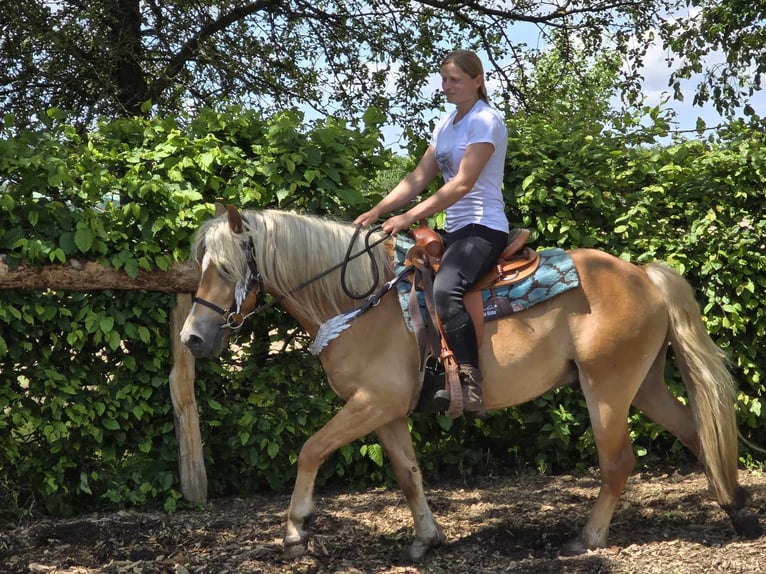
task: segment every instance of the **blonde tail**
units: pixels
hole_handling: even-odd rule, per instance
[[[737,468],[738,452],[738,431],[735,412],[736,394],[735,383],[727,366],[727,359],[723,351],[710,338],[701,319],[701,314],[691,286],[680,274],[666,266],[654,263],[646,266],[645,271],[664,297],[670,320],[670,341],[676,356],[692,410],[699,437],[702,461],[706,468],[706,473],[716,499],[722,507],[741,507],[744,503],[738,488]]]

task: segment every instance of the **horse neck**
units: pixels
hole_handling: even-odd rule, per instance
[[[340,263],[345,246],[339,245],[351,234],[340,232],[335,226],[342,225],[317,218],[288,212],[266,211],[245,214],[254,221],[250,232],[256,247],[256,260],[265,281],[267,290],[273,297],[284,297],[281,304],[308,332],[313,333],[324,320],[347,310],[353,306],[353,302],[343,294],[340,285],[339,271],[333,271],[326,277],[317,277],[325,271]]]

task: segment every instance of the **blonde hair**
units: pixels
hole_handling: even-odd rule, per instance
[[[457,66],[464,72],[473,78],[482,76],[482,81],[484,72],[482,62],[476,53],[469,50],[459,49],[453,51],[446,55],[441,64],[443,66],[449,64],[453,64]],[[478,89],[478,95],[484,102],[489,103],[487,90],[483,80]]]

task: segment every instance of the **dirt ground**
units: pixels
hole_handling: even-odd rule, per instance
[[[402,495],[396,490],[378,489],[366,492],[319,492],[309,554],[292,562],[281,557],[281,540],[289,497],[272,495],[212,500],[204,510],[163,513],[125,512],[84,516],[72,519],[41,519],[0,531],[0,573],[24,573],[246,573],[491,573],[502,572],[539,574],[632,573],[648,574],[749,573],[766,572],[766,535],[750,541],[736,537],[725,513],[708,497],[706,481],[697,469],[683,472],[637,474],[632,477],[613,520],[608,547],[573,557],[561,557],[557,551],[581,529],[597,495],[598,481],[595,473],[582,476],[529,476],[480,479],[469,488],[459,485],[430,485],[426,493],[448,540],[417,566],[401,564],[397,558],[413,537],[412,520]],[[741,472],[741,481],[753,495],[750,507],[766,526],[766,474]]]

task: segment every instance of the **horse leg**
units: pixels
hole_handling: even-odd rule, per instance
[[[633,405],[649,418],[676,436],[681,443],[688,448],[704,466],[704,462],[699,443],[699,438],[691,410],[688,406],[682,404],[671,392],[664,380],[664,371],[667,351],[667,347],[663,347],[638,391],[633,401]]]
[[[404,554],[405,559],[414,562],[420,562],[430,549],[444,543],[445,537],[434,517],[426,499],[423,488],[421,472],[416,457],[406,418],[401,418],[393,421],[376,430],[378,436],[390,461],[399,484],[407,500],[413,516],[415,529],[415,539],[410,547]]]
[[[324,460],[339,448],[369,433],[390,421],[392,413],[375,404],[375,397],[365,393],[356,393],[349,399],[341,410],[324,426],[307,440],[300,451],[297,462],[297,474],[289,508],[283,547],[286,556],[292,558],[300,556],[306,552],[309,536],[306,527],[308,520],[314,512],[313,491],[317,472]]]
[[[621,409],[619,396],[608,397],[603,394],[621,388],[617,381],[605,382],[602,378],[596,391],[591,385],[583,385],[597,449],[601,483],[599,494],[580,538],[564,546],[563,554],[581,553],[590,548],[605,547],[612,517],[627,480],[635,466],[635,458],[629,436],[627,421],[629,403]]]
[[[666,349],[663,349],[640,388],[632,404],[649,418],[669,431],[690,450],[703,466],[711,491],[715,493],[710,473],[700,443],[699,433],[690,407],[682,404],[672,393],[664,381],[664,370]],[[735,489],[732,502],[728,504],[718,499],[719,504],[728,515],[736,532],[748,538],[754,538],[760,536],[762,532],[757,519],[745,507],[751,495],[743,488],[739,486]]]

